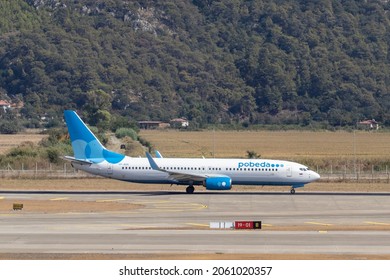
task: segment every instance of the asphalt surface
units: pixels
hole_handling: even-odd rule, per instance
[[[300,192],[293,195],[282,193],[223,192],[219,193],[205,192],[188,195],[182,192],[101,192],[55,191],[51,192],[35,191],[0,191],[0,201],[21,200],[63,201],[93,201],[101,203],[102,211],[93,212],[85,211],[72,211],[65,213],[54,213],[19,211],[0,211],[0,253],[107,253],[111,254],[146,253],[186,253],[281,254],[390,255],[390,193],[308,193]],[[263,221],[263,230],[221,230],[209,229],[209,222],[231,221],[248,220]],[[129,211],[112,211],[103,207],[105,202],[141,204],[142,208]]]

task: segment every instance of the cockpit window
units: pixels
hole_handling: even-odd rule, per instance
[[[308,168],[299,168],[300,171],[308,171],[310,169]]]

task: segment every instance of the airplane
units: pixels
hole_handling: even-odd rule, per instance
[[[75,111],[65,110],[64,116],[68,129],[74,154],[74,156],[65,156],[64,159],[69,160],[74,168],[93,174],[114,179],[136,183],[187,185],[186,191],[189,195],[194,192],[194,186],[202,185],[208,190],[230,190],[233,184],[240,185],[270,185],[291,186],[290,193],[294,194],[296,189],[319,179],[320,175],[301,164],[289,161],[264,159],[241,159],[167,158],[157,152],[157,158],[153,158],[150,153],[146,151],[146,158],[133,158],[106,149],[81,119]]]

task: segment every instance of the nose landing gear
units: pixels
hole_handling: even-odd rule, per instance
[[[298,185],[293,185],[290,191],[291,194],[295,194],[295,189],[298,188],[304,187],[304,184],[300,184]]]

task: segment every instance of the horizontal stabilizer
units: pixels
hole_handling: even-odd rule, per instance
[[[61,157],[65,160],[77,163],[81,165],[89,165],[93,164],[93,162],[89,160],[85,160],[77,159],[73,157],[69,156],[63,156],[65,157]]]

